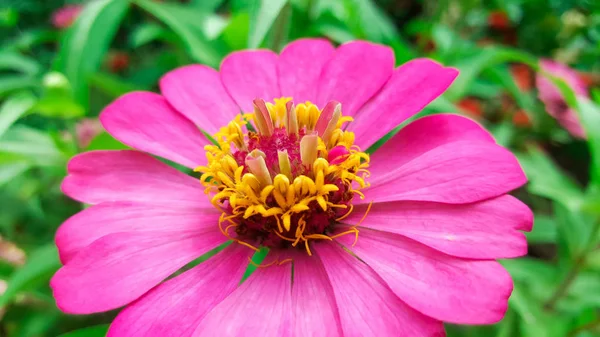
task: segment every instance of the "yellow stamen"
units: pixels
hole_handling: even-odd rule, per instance
[[[255,113],[254,114],[258,130],[261,134],[267,136],[271,136],[273,131],[273,123],[270,114],[266,105],[264,101],[259,99],[255,99],[254,102]]]
[[[207,165],[195,168],[195,172],[201,172],[200,181],[205,187],[205,192],[212,195],[211,203],[222,212],[218,225],[220,230],[227,238],[257,251],[267,238],[279,238],[293,247],[303,244],[308,255],[312,255],[309,240],[331,240],[345,234],[355,234],[355,243],[358,237],[358,224],[341,233],[333,235],[329,234],[336,222],[346,219],[354,210],[351,201],[355,195],[365,198],[361,190],[367,186],[369,156],[354,145],[354,133],[341,129],[344,123],[352,121],[351,117],[343,116],[340,103],[329,102],[325,114],[309,101],[295,106],[290,98],[281,98],[272,103],[266,103],[260,99],[254,100],[254,114],[239,115],[213,136],[218,144],[205,146]],[[338,146],[344,146],[349,152],[337,158],[334,165],[328,161],[330,150]],[[243,126],[252,121],[258,133],[242,131],[251,128]],[[268,144],[277,144],[275,148],[261,148],[264,141]],[[345,209],[344,214],[335,218],[338,209]],[[314,214],[319,214],[320,220],[315,220]],[[295,143],[298,148],[289,148]],[[259,235],[251,234],[258,231]]]
[[[289,135],[293,135],[291,134],[297,135],[299,131],[298,125],[298,121],[296,113],[296,108],[294,107],[292,102],[288,102],[286,106],[287,114],[286,122],[285,126],[287,130]]]
[[[292,176],[291,165],[287,150],[282,151],[278,149],[278,159],[280,172],[285,175],[288,179],[292,179]]]
[[[268,169],[266,165],[265,158],[265,154],[261,151],[256,149],[250,152],[246,158],[245,163],[253,174],[254,174],[262,186],[267,186],[272,184],[272,180]]]
[[[330,140],[334,131],[338,128],[337,125],[341,117],[341,104],[337,104],[334,109],[335,109],[333,113],[332,117],[327,126],[322,136],[322,139],[325,144],[328,145],[330,144]],[[328,147],[331,148],[331,146]]]
[[[311,135],[306,135],[301,139],[300,144],[300,148],[301,160],[303,164],[307,166],[311,164],[317,158],[317,154],[318,136],[315,134],[309,134]]]
[[[280,264],[278,261],[278,259],[276,259],[271,262],[267,264],[257,264],[250,258],[252,257],[248,257],[249,263],[258,268],[265,268],[276,264]]]

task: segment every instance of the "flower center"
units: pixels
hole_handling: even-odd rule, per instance
[[[272,104],[259,99],[254,99],[254,114],[239,115],[213,136],[217,144],[205,146],[208,162],[207,166],[198,167],[196,171],[202,172],[201,181],[206,187],[206,193],[212,195],[211,203],[223,212],[219,222],[220,229],[227,237],[257,250],[261,246],[272,248],[288,248],[302,246],[311,255],[309,240],[331,240],[337,236],[352,233],[358,235],[356,227],[343,231],[335,226],[353,210],[352,201],[355,194],[364,197],[360,190],[368,186],[364,179],[368,176],[369,156],[354,145],[354,133],[342,129],[343,123],[352,121],[351,117],[342,117],[341,104],[334,101],[330,102],[321,110],[310,102],[294,106],[290,98],[280,98]]]

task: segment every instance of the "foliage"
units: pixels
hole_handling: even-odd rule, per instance
[[[495,1],[471,0],[200,0],[178,1],[132,0],[88,0],[75,22],[63,30],[49,24],[52,13],[66,4],[63,0],[39,1],[6,1],[0,9],[1,52],[0,61],[0,273],[0,315],[0,336],[20,337],[47,336],[103,336],[115,313],[80,317],[64,315],[55,306],[48,284],[49,277],[60,267],[52,236],[63,221],[85,206],[63,197],[60,187],[68,158],[84,150],[126,148],[103,131],[91,141],[82,139],[82,129],[93,124],[103,106],[120,95],[131,90],[156,90],[158,79],[169,70],[188,63],[203,63],[217,68],[224,56],[235,50],[258,47],[279,50],[290,40],[308,36],[323,36],[339,44],[354,39],[365,39],[392,46],[398,64],[415,57],[425,56],[459,69],[461,74],[447,93],[427,107],[420,115],[446,111],[467,114],[487,127],[501,143],[516,153],[531,182],[515,195],[528,204],[535,212],[535,229],[528,234],[529,256],[502,262],[514,278],[515,286],[506,317],[496,325],[483,327],[447,326],[449,336],[495,336],[590,337],[600,334],[600,63],[600,2],[587,0],[517,0]],[[582,120],[589,140],[575,140],[550,117],[537,97],[533,79],[540,58],[553,58],[574,67],[592,84],[590,99],[575,96],[571,88],[559,79],[553,79]],[[258,252],[254,259],[257,263],[265,256]],[[25,261],[13,258],[23,252]]]

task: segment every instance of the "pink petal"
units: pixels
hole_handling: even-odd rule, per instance
[[[111,324],[107,337],[129,337],[133,336],[156,337],[190,337],[204,316],[237,288],[253,251],[243,246],[234,243],[215,256],[186,272],[156,287],[123,310]]]
[[[294,255],[294,278],[292,292],[292,314],[293,320],[294,336],[330,337],[343,336],[333,290],[326,273],[319,259],[315,257],[311,257],[301,251],[299,254]]]
[[[282,96],[287,97],[291,97],[295,103],[303,103],[307,101],[317,102],[317,87],[321,72],[324,66],[333,55],[335,49],[330,42],[324,39],[301,39],[288,44],[283,50],[280,55],[278,65],[279,84],[281,89]]]
[[[514,197],[505,195],[497,198],[471,204],[453,205],[428,202],[402,202],[374,203],[361,226],[392,233],[401,234],[445,253],[460,257],[476,259],[487,259],[510,258],[522,256],[527,253],[527,244],[525,236],[520,230],[531,231],[533,220],[533,215],[530,209]],[[348,224],[357,224],[366,212],[367,205],[357,205],[350,216],[343,221]]]
[[[389,163],[379,166],[374,165],[370,168],[371,174],[369,181],[372,185],[365,192],[367,202],[373,201],[378,202],[403,200],[422,201],[431,201],[457,204],[475,202],[505,194],[525,184],[527,180],[517,160],[511,152],[495,144],[480,142],[463,141],[446,144],[429,151],[401,166],[383,171],[382,166],[393,167]],[[382,160],[395,161],[395,157],[389,157]]]
[[[344,337],[383,336],[404,336],[437,337],[445,336],[443,324],[414,310],[399,299],[378,275],[369,267],[334,243],[328,242],[321,242],[313,247],[321,260],[328,275],[332,286],[340,316]]]
[[[76,20],[83,9],[83,5],[65,5],[52,13],[51,20],[52,23],[55,28],[63,29],[67,28],[73,24]]]
[[[114,233],[101,238],[84,248],[54,275],[50,283],[58,306],[62,311],[72,314],[87,314],[111,310],[130,303],[145,293],[167,277],[191,261],[226,241],[226,237],[220,232],[216,224],[212,229],[202,228],[193,232],[164,231]]]
[[[290,327],[291,321],[291,264],[286,263],[282,265],[275,265],[264,268],[259,268],[235,291],[205,316],[192,336],[197,337],[211,336],[230,337],[258,336],[265,337],[281,337],[292,336]]]
[[[199,166],[206,162],[203,146],[210,144],[193,123],[174,110],[162,96],[148,92],[133,92],[122,96],[108,106],[100,115],[100,119],[106,130],[118,140],[136,149],[160,156],[191,168]]]
[[[365,150],[394,128],[421,110],[446,90],[459,73],[456,69],[444,67],[437,63],[428,59],[415,59],[404,64],[395,70],[392,76],[380,92],[358,111],[354,121],[348,125],[348,130],[355,133],[356,140],[355,144]],[[372,126],[377,122],[377,127]]]
[[[394,53],[389,47],[362,41],[353,41],[340,46],[324,67],[319,80],[317,105],[322,108],[327,102],[333,100],[341,102],[343,115],[352,116],[372,97],[381,89],[392,74],[394,65]]]
[[[221,128],[229,123],[240,111],[239,107],[235,104],[225,89],[221,81],[220,74],[215,70],[209,67],[202,65],[188,65],[171,71],[161,78],[160,83],[160,88],[163,95],[173,107],[209,134],[213,134]]]
[[[59,228],[56,234],[56,241],[61,259],[66,264],[76,253],[96,240],[111,233],[123,232],[158,231],[162,230],[177,231],[193,231],[202,228],[217,226],[220,212],[210,205],[181,207],[173,206],[160,206],[153,204],[145,204],[121,201],[102,203],[86,209],[76,214],[63,223]]]
[[[464,141],[483,142],[496,143],[489,132],[476,122],[466,117],[452,114],[437,114],[420,118],[403,127],[402,129],[371,156],[371,169],[380,172],[386,172],[407,163],[428,151],[451,142]]]
[[[317,133],[317,134],[321,136],[325,133],[326,129],[329,124],[336,109],[336,108],[340,106],[340,103],[336,101],[329,101],[321,111],[321,113],[317,121],[314,129]]]
[[[243,112],[253,112],[253,100],[257,98],[263,99],[267,102],[272,102],[274,98],[281,98],[277,77],[277,68],[278,56],[274,52],[267,50],[257,50],[255,51],[240,51],[229,54],[223,61],[220,68],[222,81],[228,92]]]
[[[68,175],[64,180],[61,187],[64,193],[81,202],[92,204],[109,201],[133,201],[191,206],[208,203],[208,198],[198,180],[186,175],[150,156],[140,152],[128,150],[118,151],[95,151],[79,154],[70,160],[68,166]]]
[[[496,261],[477,261],[461,259],[444,254],[402,236],[365,229],[360,231],[360,237],[355,246],[351,247],[354,238],[347,236],[340,237],[347,247],[381,276],[398,297],[415,309],[426,315],[442,321],[461,324],[491,324],[500,321],[504,316],[513,286],[509,273]]]
[[[539,97],[546,107],[549,114],[556,118],[559,123],[574,136],[578,138],[586,138],[585,131],[578,118],[577,112],[569,108],[562,94],[556,85],[542,73],[536,73],[536,83],[539,93]],[[581,79],[577,72],[565,65],[551,60],[546,59],[540,61],[541,68],[544,72],[561,79],[568,84],[577,96],[589,97],[587,85]]]
[[[584,96],[588,97],[588,90],[587,86],[576,71],[561,63],[554,61],[550,59],[541,59],[540,64],[542,70],[556,77],[563,79],[574,91],[578,95]],[[556,86],[551,82],[546,80],[551,83],[552,87],[553,94],[559,96],[563,97],[560,92]]]

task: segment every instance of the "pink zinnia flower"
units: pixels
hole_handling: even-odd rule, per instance
[[[586,138],[585,132],[577,116],[577,112],[570,108],[567,104],[563,96],[555,84],[543,74],[539,73],[536,76],[536,83],[539,93],[539,98],[544,104],[548,113],[555,118],[570,133],[575,137],[580,138]],[[588,89],[586,84],[582,81],[577,72],[562,64],[551,60],[541,60],[540,65],[542,71],[559,78],[565,81],[578,96],[588,97]]]
[[[82,11],[83,7],[82,5],[67,5],[60,8],[52,13],[51,21],[53,26],[60,29],[64,29],[67,28],[73,24],[77,18],[80,12]]]
[[[90,118],[86,118],[81,120],[77,123],[75,127],[78,145],[82,148],[86,148],[97,135],[102,132],[103,129],[101,123],[96,119]]]
[[[362,151],[441,94],[457,76],[457,71],[426,59],[415,59],[395,69],[392,49],[359,40],[335,48],[326,40],[306,39],[289,44],[280,55],[267,50],[234,52],[223,61],[219,72],[202,65],[189,65],[168,73],[159,81],[162,94],[135,92],[123,96],[106,108],[100,118],[108,133],[136,150],[98,151],[81,154],[71,160],[62,190],[77,200],[93,205],[64,222],[55,237],[64,265],[50,281],[59,308],[68,313],[87,314],[125,307],[110,327],[108,336],[445,336],[442,321],[464,324],[487,324],[501,320],[513,287],[510,276],[495,259],[524,256],[528,247],[522,231],[532,228],[531,210],[507,193],[527,181],[514,155],[497,144],[480,125],[462,116],[446,114],[424,117],[409,124],[371,156]],[[265,262],[240,286],[240,281],[252,255],[258,247],[270,248]],[[174,277],[168,278],[187,264],[229,240],[234,242],[210,259]],[[168,166],[150,153],[199,171],[200,181]],[[220,146],[213,145],[198,128],[212,135]]]

